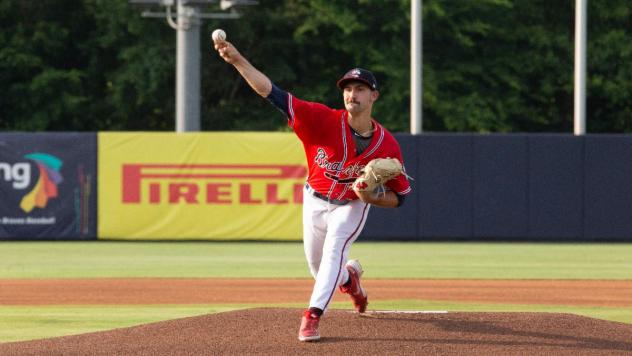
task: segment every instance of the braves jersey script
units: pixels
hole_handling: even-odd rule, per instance
[[[308,165],[308,176],[307,181],[311,188],[330,199],[343,200],[354,200],[359,199],[352,189],[352,184],[367,163],[376,158],[396,158],[403,163],[400,147],[390,132],[373,119],[374,131],[369,147],[358,155],[349,125],[346,110],[332,109],[322,104],[302,100],[288,94],[288,124],[303,143]],[[407,177],[402,174],[386,183],[386,187],[401,196],[408,194],[411,190]]]

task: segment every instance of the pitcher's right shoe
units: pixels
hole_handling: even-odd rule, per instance
[[[361,266],[358,260],[349,260],[345,266],[349,273],[349,278],[348,282],[340,286],[340,290],[344,293],[349,294],[357,311],[360,313],[365,313],[368,303],[368,294],[361,285],[360,281],[363,271]]]
[[[319,321],[320,317],[313,314],[307,309],[302,316],[298,339],[301,341],[316,341],[320,339],[318,328]]]

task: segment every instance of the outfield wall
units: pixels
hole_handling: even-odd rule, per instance
[[[394,211],[373,208],[363,234],[365,239],[382,239],[385,235],[407,240],[449,239],[454,240],[607,241],[632,241],[632,135],[589,135],[582,137],[552,134],[425,134],[420,136],[396,135],[403,148],[407,169],[415,179],[411,199],[407,199],[407,209]]]
[[[138,133],[0,133],[0,240],[40,239],[118,239],[145,240],[167,239],[232,240],[237,239],[300,240],[301,187],[306,170],[301,146],[292,133]],[[413,177],[413,192],[401,209],[372,209],[361,240],[429,240],[632,241],[632,135],[589,135],[582,137],[551,134],[427,134],[416,136],[397,134],[403,153],[408,174]]]

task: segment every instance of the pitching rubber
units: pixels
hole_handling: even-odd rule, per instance
[[[364,313],[359,313],[357,314],[362,317],[373,318],[379,318],[380,315],[389,314],[447,314],[449,311],[444,311],[436,310],[438,311],[412,310],[368,310]],[[353,311],[349,311],[352,313],[356,313],[358,312]]]

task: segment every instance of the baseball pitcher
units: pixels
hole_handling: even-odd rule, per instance
[[[303,213],[303,243],[309,269],[315,281],[308,308],[303,314],[298,337],[300,341],[315,341],[320,339],[318,328],[319,322],[337,289],[349,295],[358,313],[365,313],[368,302],[368,295],[360,281],[363,270],[357,259],[346,262],[351,245],[361,233],[371,205],[387,208],[400,207],[411,190],[408,179],[404,171],[401,151],[397,142],[389,131],[372,118],[372,108],[379,96],[377,81],[370,71],[360,68],[351,69],[338,80],[337,87],[341,90],[345,109],[333,109],[319,103],[304,101],[279,88],[265,75],[253,66],[230,42],[226,41],[225,36],[214,36],[214,47],[225,61],[234,66],[255,92],[267,100],[286,115],[288,124],[303,144],[308,168],[308,175],[304,190]]]

